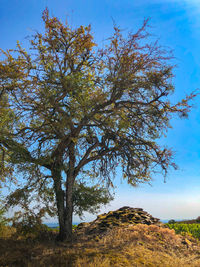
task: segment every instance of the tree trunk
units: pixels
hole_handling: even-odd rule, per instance
[[[68,241],[71,241],[72,239],[72,225],[73,207],[73,190],[74,178],[73,176],[67,177],[66,190],[66,214],[65,221],[66,237]]]
[[[61,176],[61,172],[58,167],[57,169],[54,165],[54,169],[52,171],[54,182],[54,187],[56,198],[57,212],[59,224],[59,234],[57,238],[59,241],[63,241],[66,239],[66,235],[65,218],[65,212],[66,214],[64,203],[64,193],[62,189],[62,187],[61,180],[62,182]]]
[[[60,164],[58,163],[53,165],[51,171],[52,169],[52,174],[54,182],[54,187],[56,198],[57,211],[59,223],[59,231],[58,240],[61,241],[72,241],[72,226],[73,204],[73,189],[75,178],[75,173],[74,169],[75,165],[75,152],[74,148],[75,146],[73,142],[72,142],[69,147],[69,167],[67,172],[66,173],[67,178],[66,179],[66,197],[62,188],[62,176],[61,171],[62,169]]]
[[[72,239],[72,225],[73,207],[73,189],[75,178],[75,173],[74,169],[75,165],[75,145],[72,141],[69,147],[69,168],[66,174],[67,175],[66,184],[66,219],[65,223],[66,235],[68,241],[71,241]]]

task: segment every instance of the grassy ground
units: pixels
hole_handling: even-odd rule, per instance
[[[62,243],[56,243],[54,240],[55,236],[55,232],[41,233],[40,238],[34,239],[33,237],[25,238],[21,236],[17,236],[14,229],[10,228],[3,231],[0,240],[0,266],[61,266],[90,267],[132,266],[167,267],[193,266],[200,267],[200,244],[198,240],[191,237],[185,237],[175,234],[174,230],[154,225],[148,226],[140,223],[139,225],[113,229],[104,234],[97,236],[86,235],[82,234],[74,233],[74,240],[72,244]]]

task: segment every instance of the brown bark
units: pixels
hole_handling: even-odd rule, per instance
[[[69,147],[69,168],[67,172],[66,173],[67,176],[66,181],[66,194],[64,197],[64,192],[62,188],[62,184],[61,169],[62,169],[59,164],[55,164],[52,168],[52,173],[54,181],[54,186],[56,197],[57,212],[59,223],[59,234],[57,239],[60,241],[72,241],[72,227],[73,205],[73,189],[75,178],[75,157],[74,144],[73,141]]]
[[[59,234],[57,238],[58,240],[63,241],[66,239],[65,219],[65,214],[64,197],[64,193],[62,189],[61,180],[61,172],[58,167],[54,166],[53,170],[52,171],[54,182],[54,186],[56,198],[57,212],[59,224]]]
[[[73,189],[75,178],[75,145],[72,141],[69,147],[69,168],[66,174],[67,175],[66,184],[66,201],[65,199],[66,209],[65,223],[66,237],[67,241],[71,241],[72,239],[72,225],[73,207]]]
[[[69,176],[67,177],[66,192],[66,210],[65,223],[66,237],[67,241],[71,241],[72,239],[72,225],[73,207],[73,200],[72,195],[73,197],[73,190],[74,178],[73,176]]]

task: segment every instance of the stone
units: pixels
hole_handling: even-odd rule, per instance
[[[95,234],[105,232],[105,231],[114,227],[126,226],[133,225],[141,223],[149,225],[154,224],[160,225],[161,224],[159,219],[158,218],[154,218],[153,216],[149,214],[141,208],[133,208],[126,206],[123,207],[115,211],[111,211],[107,213],[101,214],[97,216],[97,219],[89,223],[82,223],[77,226],[76,230],[77,232],[81,230],[83,230],[85,234]]]

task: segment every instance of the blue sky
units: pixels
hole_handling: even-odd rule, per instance
[[[17,40],[27,45],[27,41],[25,37],[34,33],[34,30],[42,31],[43,27],[41,15],[46,6],[49,8],[50,14],[59,17],[64,23],[66,20],[74,27],[80,25],[91,24],[96,41],[100,43],[112,34],[113,20],[123,29],[132,30],[137,30],[142,24],[144,18],[150,17],[151,32],[157,36],[161,45],[168,47],[173,50],[176,64],[174,84],[176,89],[172,100],[179,100],[187,94],[200,87],[200,0],[126,0],[122,1],[118,0],[72,0],[28,0],[1,0],[0,13],[0,47],[3,49],[14,48]],[[120,173],[116,176],[115,183],[117,187],[115,195],[115,200],[108,206],[100,211],[103,212],[116,209],[125,205],[142,208],[150,213],[154,216],[163,219],[168,219],[173,218],[177,219],[190,218],[195,218],[200,215],[200,104],[200,96],[194,101],[194,107],[187,120],[173,119],[172,122],[173,129],[168,130],[167,137],[160,140],[160,144],[171,146],[175,152],[175,160],[179,167],[179,171],[171,171],[168,175],[166,184],[161,175],[155,176],[151,186],[144,184],[136,188],[133,188],[120,181]],[[86,214],[86,220],[91,220],[96,217]],[[79,221],[76,216],[73,221]]]

